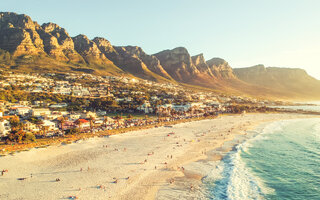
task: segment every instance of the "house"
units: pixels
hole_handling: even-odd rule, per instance
[[[31,131],[29,132],[34,132],[39,131],[39,127],[35,124],[32,123],[28,121],[24,121],[24,130]]]
[[[59,127],[63,130],[66,130],[74,128],[77,128],[77,124],[74,123],[76,122],[70,121],[66,121],[61,125],[60,123]]]
[[[20,106],[21,105],[28,106],[29,105],[29,101],[19,101]]]
[[[108,125],[114,124],[115,120],[109,117],[105,116],[104,118],[104,122],[107,126]]]
[[[66,103],[61,103],[57,104],[53,104],[48,107],[52,108],[61,108],[66,107],[69,105]]]
[[[2,120],[0,123],[0,137],[4,137],[8,135],[10,133],[11,129],[10,122],[7,120]]]
[[[84,119],[79,119],[77,120],[73,123],[77,124],[80,129],[83,129],[90,128],[90,122],[88,120]]]
[[[146,102],[138,107],[137,110],[139,110],[145,113],[152,113],[153,112],[153,108],[151,107],[150,102],[146,101]]]
[[[24,116],[30,113],[31,109],[31,108],[27,106],[17,105],[19,106],[14,106],[10,108],[9,109],[9,114],[12,115],[17,115]]]
[[[33,116],[46,116],[51,114],[51,111],[47,108],[38,108],[36,109],[32,109],[31,113],[32,113]]]
[[[76,120],[80,118],[81,116],[81,114],[69,114],[68,117],[70,120]]]
[[[54,131],[58,130],[58,127],[56,123],[48,120],[43,120],[42,128],[43,127],[47,127],[45,128],[49,131]]]
[[[184,112],[189,110],[191,106],[189,105],[191,104],[181,105],[174,104],[172,108],[172,109],[176,111],[180,111]]]
[[[95,118],[97,118],[97,114],[94,112],[89,111],[81,114],[81,118],[89,119],[90,117]]]

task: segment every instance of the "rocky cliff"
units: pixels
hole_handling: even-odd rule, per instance
[[[207,64],[208,66],[211,71],[215,77],[219,78],[220,79],[234,79],[236,78],[233,72],[233,70],[226,61],[220,58],[213,58],[209,60],[208,59]]]
[[[38,33],[37,30],[42,29],[38,23],[32,21],[30,17],[26,15],[18,15],[14,13],[5,12],[7,13],[0,12],[0,48],[7,51],[11,53],[13,57],[18,57],[24,55],[37,55],[44,54],[44,47],[43,42]]]
[[[112,46],[110,42],[103,38],[97,37],[92,40],[97,44],[97,45],[101,52],[103,52],[106,57],[112,61],[119,67],[123,70],[128,72],[138,77],[150,80],[157,81],[173,81],[169,74],[164,70],[160,64],[159,60],[155,57],[147,54],[139,47],[135,46],[131,46],[119,47]]]
[[[214,58],[206,62],[203,54],[196,55],[191,57],[186,48],[180,47],[171,50],[167,50],[154,54],[160,61],[160,63],[167,72],[176,80],[186,83],[191,84],[218,89],[219,88],[228,87],[228,84],[224,81],[232,79],[234,80],[238,79],[234,75],[231,68],[228,63],[222,60],[223,59]]]
[[[46,23],[40,26],[37,22],[32,21],[30,17],[26,15],[20,15],[15,13],[5,12],[0,12],[0,49],[2,49],[2,54],[10,53],[11,64],[14,64],[15,69],[25,70],[28,68],[32,70],[56,70],[54,69],[65,71],[72,70],[92,72],[110,72],[117,73],[123,71],[118,68],[100,52],[96,44],[83,35],[71,38],[65,29],[53,23]]]

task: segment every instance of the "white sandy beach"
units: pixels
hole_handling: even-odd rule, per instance
[[[35,149],[0,158],[0,170],[8,169],[7,173],[0,177],[0,199],[67,199],[71,196],[75,196],[80,199],[178,199],[182,196],[192,199],[197,198],[197,185],[201,182],[202,174],[204,174],[194,161],[205,159],[220,160],[222,154],[217,153],[206,155],[209,151],[214,149],[218,152],[226,152],[231,149],[222,147],[225,142],[233,139],[235,135],[242,134],[262,123],[278,120],[312,117],[316,116],[285,114],[247,114],[243,116],[237,115],[220,117],[216,119],[179,124],[172,127],[163,127],[131,132],[106,138],[93,138],[68,145],[53,146],[41,149]],[[27,178],[24,180],[17,180],[20,178]],[[56,181],[57,177],[61,181]]]

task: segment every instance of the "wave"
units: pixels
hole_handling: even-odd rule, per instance
[[[224,158],[222,162],[218,165],[214,171],[214,174],[209,174],[204,181],[205,185],[207,185],[208,189],[207,195],[209,199],[217,199],[240,200],[249,200],[253,199],[260,200],[265,199],[265,195],[274,193],[274,189],[266,187],[262,180],[258,177],[253,175],[253,173],[246,167],[246,163],[242,160],[241,155],[243,153],[250,154],[249,150],[257,140],[265,140],[269,138],[269,134],[282,131],[286,121],[278,121],[270,124],[259,127],[256,131],[251,132],[254,136],[243,143],[236,146],[233,151],[229,152]]]

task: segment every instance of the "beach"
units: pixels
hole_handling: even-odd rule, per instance
[[[206,160],[218,161],[237,144],[251,136],[246,132],[264,123],[280,120],[317,117],[313,115],[287,114],[246,114],[244,115],[227,115],[212,119],[183,123],[171,126],[167,126],[137,131],[101,138],[97,137],[79,141],[66,145],[59,145],[35,149],[6,156],[0,158],[0,170],[7,170],[0,178],[0,199],[69,199],[73,198],[84,199],[200,199],[199,185],[202,179],[208,171],[207,167],[202,167]]]

